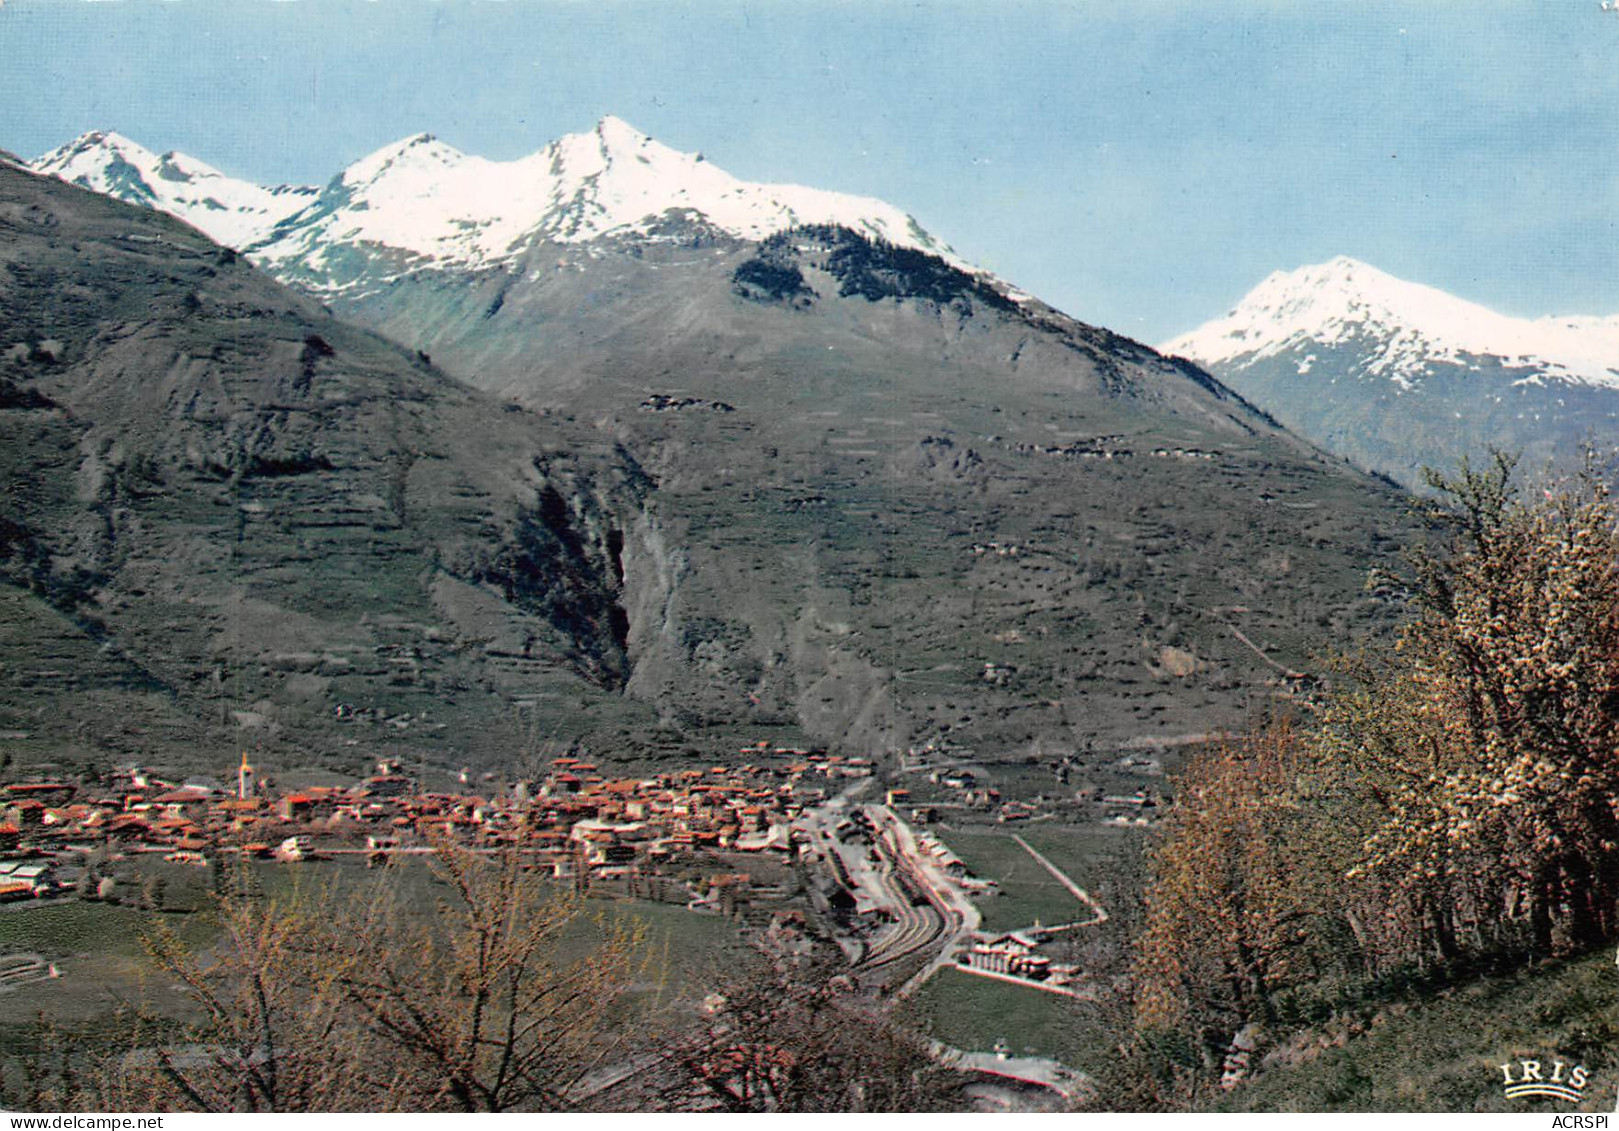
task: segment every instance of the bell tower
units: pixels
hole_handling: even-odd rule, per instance
[[[249,798],[253,792],[255,777],[254,767],[248,762],[247,753],[244,749],[242,753],[238,773],[238,799],[245,800]]]

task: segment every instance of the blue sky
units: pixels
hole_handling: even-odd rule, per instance
[[[384,143],[426,129],[468,152],[512,158],[612,112],[676,148],[698,150],[735,175],[879,195],[907,209],[965,255],[1075,315],[1154,342],[1221,313],[1268,272],[1347,254],[1514,314],[1619,313],[1619,17],[1592,0],[1479,0],[1475,2],[1024,0],[618,2],[609,0],[3,0],[0,24],[0,146],[31,157],[92,128],[113,128],[159,151],[176,147],[250,180],[318,182]]]

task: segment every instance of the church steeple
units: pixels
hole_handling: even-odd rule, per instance
[[[254,768],[248,761],[247,752],[243,749],[238,774],[238,799],[243,800],[248,799],[252,791],[255,772]]]

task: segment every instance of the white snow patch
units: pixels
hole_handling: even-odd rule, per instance
[[[318,191],[314,187],[286,186],[267,188],[228,176],[195,158],[173,151],[160,156],[114,131],[94,131],[31,162],[33,171],[180,217],[219,243],[238,249],[261,237],[278,223],[310,204]]]
[[[1570,382],[1619,388],[1619,317],[1555,316],[1527,320],[1500,314],[1432,287],[1401,280],[1345,256],[1323,264],[1270,275],[1230,313],[1158,347],[1162,352],[1184,356],[1203,364],[1230,363],[1243,365],[1303,348],[1340,346],[1368,351],[1360,368],[1407,390],[1435,364],[1471,365],[1476,358],[1494,358],[1504,367],[1536,370],[1518,383],[1538,383],[1544,377]],[[1301,375],[1315,362],[1314,354],[1300,365]]]
[[[463,153],[425,133],[403,139],[353,163],[323,189],[267,189],[227,177],[199,161],[174,152],[161,158],[116,133],[92,133],[35,161],[35,169],[180,216],[220,242],[247,251],[272,270],[301,269],[320,276],[343,267],[329,249],[356,244],[392,253],[401,267],[431,266],[477,268],[509,262],[541,239],[570,244],[618,234],[643,236],[669,210],[690,210],[735,237],[756,241],[800,224],[839,224],[866,236],[939,256],[959,268],[980,274],[901,210],[878,199],[791,185],[743,182],[696,154],[674,151],[609,115],[590,132],[565,136],[527,157],[501,163]],[[339,290],[345,283],[331,276],[303,281]]]

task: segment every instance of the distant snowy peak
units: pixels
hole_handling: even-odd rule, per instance
[[[935,254],[964,269],[973,269],[902,210],[876,199],[797,186],[743,182],[697,155],[662,145],[616,117],[605,117],[590,132],[565,136],[530,155],[505,162],[468,155],[426,133],[397,141],[351,164],[321,189],[268,189],[226,177],[198,160],[173,153],[159,157],[116,133],[91,133],[33,163],[33,169],[136,203],[177,214],[221,242],[248,251],[258,262],[311,288],[335,291],[384,284],[392,273],[426,267],[475,269],[508,263],[538,241],[579,242],[609,235],[645,234],[670,210],[699,213],[718,229],[752,241],[801,224],[837,224],[886,242]]]
[[[1206,366],[1240,367],[1285,354],[1307,353],[1314,347],[1352,350],[1363,355],[1358,369],[1409,389],[1436,365],[1474,366],[1486,361],[1523,374],[1517,380],[1536,384],[1546,379],[1619,388],[1619,317],[1551,317],[1529,320],[1503,315],[1434,288],[1405,281],[1349,258],[1341,256],[1327,263],[1270,275],[1227,315],[1160,346],[1162,352],[1184,356]],[[1299,360],[1299,374],[1309,372],[1310,357]]]
[[[566,136],[527,160],[543,167],[552,180],[549,233],[560,239],[584,239],[629,226],[673,208],[698,210],[717,226],[740,238],[759,239],[800,224],[838,223],[879,239],[938,253],[951,250],[921,229],[911,217],[880,200],[790,185],[747,183],[710,164],[702,155],[678,151],[657,142],[616,117],[606,117],[588,134]]]
[[[39,158],[30,165],[33,170],[133,203],[176,215],[220,243],[242,248],[312,202],[318,190],[301,186],[266,188],[230,177],[199,160],[174,151],[158,155],[120,134],[96,130]]]
[[[800,224],[838,223],[873,237],[937,254],[961,265],[953,250],[921,229],[911,217],[882,201],[789,185],[755,184],[739,180],[702,158],[664,146],[617,118],[607,116],[589,133],[568,135],[527,156],[504,163],[467,155],[425,133],[391,144],[349,166],[325,188],[314,206],[268,234],[252,249],[272,265],[287,268],[301,262],[313,272],[306,282],[341,289],[353,260],[341,250],[361,246],[393,256],[401,267],[477,268],[502,264],[538,241],[579,242],[609,235],[642,233],[669,210],[695,210],[717,227],[739,238],[758,239]]]

